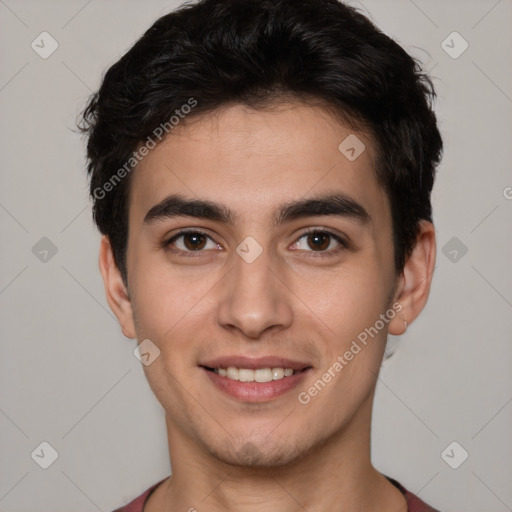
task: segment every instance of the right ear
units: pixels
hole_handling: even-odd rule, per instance
[[[116,316],[118,320],[124,335],[129,338],[136,338],[132,307],[126,286],[123,281],[118,267],[115,261],[111,245],[108,237],[104,234],[101,239],[99,255],[99,267],[103,279],[107,301],[111,309]]]

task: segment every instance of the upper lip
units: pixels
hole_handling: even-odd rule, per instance
[[[311,366],[304,362],[293,360],[287,358],[271,356],[252,358],[245,356],[226,356],[202,362],[199,366],[210,368],[224,368],[233,367],[250,369],[267,368],[290,368],[296,370],[302,370]]]

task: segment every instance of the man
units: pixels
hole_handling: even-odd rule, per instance
[[[417,512],[434,510],[396,481],[373,468],[370,457],[370,425],[375,388],[388,334],[401,335],[426,305],[435,262],[436,244],[429,197],[443,146],[431,104],[435,95],[430,81],[406,52],[357,11],[334,0],[203,0],[161,17],[109,71],[84,112],[81,127],[89,136],[87,151],[94,218],[102,234],[100,263],[107,299],[126,337],[138,339],[147,380],[165,411],[172,474],[118,511],[341,511]]]

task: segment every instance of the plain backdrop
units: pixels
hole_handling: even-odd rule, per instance
[[[180,4],[173,1],[81,0],[56,1],[0,0],[0,160],[1,164],[0,213],[0,307],[1,329],[0,386],[0,510],[12,512],[110,511],[127,502],[170,473],[163,411],[153,395],[133,351],[137,341],[124,338],[106,302],[97,263],[99,235],[92,223],[85,170],[84,141],[72,130],[89,94],[98,88],[102,75],[156,19]],[[376,467],[443,512],[512,511],[512,375],[512,274],[511,270],[512,150],[512,4],[511,0],[447,1],[407,0],[369,0],[352,2],[430,70],[439,95],[436,108],[446,148],[432,198],[438,239],[437,263],[430,300],[422,315],[401,338],[390,341],[396,353],[384,363],[378,384],[374,413],[372,455]],[[40,467],[44,457],[58,456],[46,470]],[[56,43],[59,47],[46,58],[41,57]]]

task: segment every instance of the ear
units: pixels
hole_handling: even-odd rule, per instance
[[[129,338],[136,338],[131,301],[129,297],[127,289],[122,279],[121,274],[114,259],[112,248],[108,237],[104,235],[101,239],[99,255],[99,265],[104,284],[107,301],[111,309],[116,316],[118,320],[124,335]]]
[[[401,336],[407,329],[405,322],[409,325],[413,322],[423,309],[427,301],[429,295],[436,257],[436,245],[435,228],[431,222],[421,221],[415,245],[405,265],[396,289],[393,303],[400,303],[402,307],[389,324],[389,334]]]

